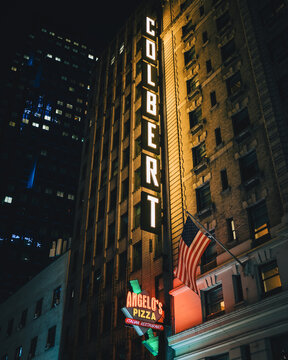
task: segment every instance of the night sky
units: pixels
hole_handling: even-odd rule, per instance
[[[19,1],[6,1],[5,5],[1,6],[0,19],[1,49],[1,61],[5,68],[5,63],[9,63],[12,55],[17,50],[17,45],[21,40],[21,36],[32,31],[38,27],[45,27],[51,31],[63,36],[71,37],[72,39],[86,44],[100,53],[105,47],[108,41],[113,38],[117,31],[136,7],[145,0],[106,0],[102,1],[96,0],[92,1],[82,0],[76,2],[59,0],[45,1],[42,0],[34,1],[17,0]]]

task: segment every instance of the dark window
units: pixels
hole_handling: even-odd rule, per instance
[[[115,210],[117,201],[117,188],[113,189],[110,193],[110,199],[109,210],[111,211]]]
[[[16,348],[15,353],[15,360],[18,360],[22,358],[23,351],[23,347],[21,346],[20,346]]]
[[[89,228],[93,225],[94,221],[94,209],[95,211],[94,205],[89,209],[88,222],[88,228]]]
[[[118,172],[118,157],[112,161],[111,170],[111,178],[113,178],[117,176]]]
[[[255,151],[251,151],[246,155],[240,158],[239,161],[240,170],[242,182],[245,184],[245,183],[249,183],[256,178],[259,173],[259,171],[256,153]]]
[[[190,129],[191,129],[199,123],[202,118],[202,112],[201,108],[199,108],[193,111],[189,112],[189,117]]]
[[[95,339],[97,335],[98,330],[99,316],[99,312],[98,307],[97,309],[93,311],[91,318],[90,327],[90,339]]]
[[[136,44],[136,53],[137,53],[141,50],[142,46],[142,39],[138,40],[138,42]]]
[[[281,290],[281,286],[282,286],[277,263],[275,260],[260,266],[259,272],[260,270],[261,282],[261,283],[263,295],[269,295]]]
[[[127,251],[123,251],[125,252],[120,253],[119,258],[119,262],[118,277],[120,280],[124,280],[126,277],[127,259]]]
[[[196,54],[195,51],[195,46],[192,46],[191,49],[190,49],[184,53],[184,59],[185,65],[186,65],[192,61],[194,59],[195,59]]]
[[[81,300],[82,302],[86,300],[88,296],[89,292],[89,276],[85,276],[87,277],[83,278],[82,285],[82,289]]]
[[[141,184],[141,167],[139,167],[139,168],[135,170],[134,175],[134,191],[135,191],[140,188]]]
[[[239,302],[243,301],[243,291],[242,286],[241,275],[239,274],[235,274],[237,275],[232,275],[232,280],[233,284],[234,294],[235,304],[239,303]]]
[[[107,181],[107,168],[106,168],[102,170],[101,175],[101,185],[99,186],[104,187],[102,186],[106,185]],[[102,150],[104,151],[105,154],[106,152],[106,150]]]
[[[186,25],[182,27],[182,36],[185,37],[190,33],[194,32],[195,28],[195,24],[194,26],[191,20],[186,24]]]
[[[193,166],[195,167],[198,165],[205,159],[206,155],[206,149],[205,142],[202,143],[192,149],[193,161]]]
[[[136,64],[136,76],[141,72],[142,68],[142,60],[139,60]]]
[[[222,142],[221,130],[219,127],[215,129],[215,136],[216,146],[220,145]]]
[[[135,159],[141,152],[141,136],[140,136],[136,139],[135,140]]]
[[[221,178],[222,190],[222,191],[226,190],[229,186],[227,173],[226,169],[224,169],[220,171]]]
[[[250,226],[252,238],[256,240],[265,237],[269,237],[269,220],[266,206],[265,201],[263,201],[249,208],[248,209],[248,215]]]
[[[202,17],[204,14],[204,6],[202,6],[204,5],[200,6],[199,11],[200,16]]]
[[[135,116],[135,128],[139,125],[141,124],[141,120],[142,116],[141,112],[141,108],[140,108],[136,111]]]
[[[204,273],[208,271],[217,266],[216,260],[217,256],[217,250],[215,241],[211,241],[210,243],[203,254],[201,258],[201,273]]]
[[[106,118],[105,123],[105,127],[104,132],[107,133],[109,131],[110,127],[110,119],[108,118]]]
[[[122,239],[124,237],[127,236],[128,232],[128,214],[127,212],[122,215],[121,214],[120,223],[120,235]]]
[[[141,97],[142,91],[142,85],[140,82],[136,87],[136,97],[135,95],[136,99],[137,100]]]
[[[103,248],[103,232],[101,232],[97,234],[96,249],[96,255],[98,255],[102,254]]]
[[[215,106],[217,104],[216,93],[215,91],[211,92],[210,91],[210,95],[211,107]]]
[[[104,305],[103,318],[103,333],[105,333],[109,331],[111,327],[112,313],[111,308],[112,310],[112,304],[111,300],[107,300]],[[110,351],[111,351],[110,349],[106,349],[103,355],[105,354],[106,355],[101,357],[102,359],[106,358],[109,359],[113,358],[109,355],[111,355]]]
[[[206,69],[207,73],[210,73],[212,70],[212,64],[211,59],[210,59],[206,61]]]
[[[193,78],[186,81],[187,92],[188,96],[193,94],[192,93],[199,87],[199,80],[198,75],[194,76]]]
[[[110,260],[107,264],[106,262],[106,287],[107,287],[111,286],[113,278],[114,266],[114,259]],[[110,310],[111,312],[111,309]]]
[[[208,35],[207,31],[204,31],[202,34],[202,39],[204,45],[208,40]]]
[[[1,360],[10,360],[8,358],[8,354],[4,354],[1,358]]]
[[[103,219],[105,211],[105,205],[106,201],[104,197],[103,199],[99,201],[98,210],[98,221],[102,219]]]
[[[218,32],[220,31],[229,23],[230,19],[229,13],[227,10],[225,13],[220,16],[220,17],[216,19],[216,27]]]
[[[128,197],[129,187],[129,178],[127,178],[123,181],[122,182],[121,195],[121,199],[122,201],[126,199]]]
[[[157,258],[162,255],[162,241],[161,236],[157,235],[155,235],[154,250],[154,254],[155,258]]]
[[[34,315],[34,319],[36,319],[41,315],[42,311],[43,298],[42,298],[38,300],[36,304]]]
[[[222,354],[220,355],[208,357],[204,360],[229,360],[229,354]]]
[[[244,344],[246,345],[241,345],[240,348],[241,355],[241,359],[246,360],[251,360],[250,345],[248,344]],[[274,355],[274,352],[273,353]]]
[[[221,48],[221,53],[222,61],[224,62],[230,57],[233,55],[236,49],[234,39],[233,39],[230,41],[222,47]]]
[[[118,106],[115,110],[114,119],[114,123],[116,123],[119,119],[120,121],[120,106]]]
[[[129,146],[123,150],[123,157],[122,168],[123,168],[129,165],[129,162],[130,150]]]
[[[124,139],[130,135],[130,119],[128,119],[124,124],[123,135],[123,139]]]
[[[206,320],[208,320],[217,316],[221,315],[225,311],[225,307],[223,298],[222,285],[220,285],[209,290],[202,292],[204,293],[205,315]]]
[[[81,345],[84,343],[85,337],[86,333],[85,335],[86,325],[85,327],[87,320],[86,322],[86,318],[82,316],[79,321],[78,326],[78,344]]]
[[[226,219],[228,235],[228,241],[233,241],[237,240],[237,236],[236,232],[235,225],[233,218],[228,218],[230,219]]]
[[[115,222],[111,223],[108,227],[108,247],[113,246],[115,241]]]
[[[61,292],[61,286],[57,287],[53,292],[52,305],[51,307],[54,307],[60,304]]]
[[[28,358],[29,359],[34,358],[36,354],[37,342],[38,338],[37,336],[35,337],[31,340],[29,353]]]
[[[131,71],[129,71],[126,75],[126,87],[131,83],[132,75]]]
[[[126,95],[125,102],[125,112],[129,110],[130,110],[131,102],[131,95],[130,93],[127,97]]]
[[[241,88],[241,83],[242,85],[240,71],[239,71],[233,75],[226,80],[226,84],[228,96],[230,96],[238,92]]]
[[[134,206],[134,228],[136,228],[140,226],[141,212],[141,204],[139,203]]]
[[[133,271],[136,271],[141,269],[142,265],[142,241],[138,241],[137,243],[133,245]]]
[[[118,148],[119,140],[119,131],[116,131],[113,135],[113,149],[117,149]]]
[[[271,59],[274,64],[277,65],[277,63],[281,63],[282,61],[286,61],[288,54],[288,47],[287,32],[288,28],[286,27],[284,31],[273,38],[273,41],[271,41],[268,46],[271,55]]]
[[[250,123],[249,116],[247,108],[245,108],[233,116],[232,115],[232,120],[233,128],[235,136],[238,136],[246,130]]]
[[[95,296],[95,294],[99,294],[99,293],[101,282],[101,271],[102,270],[99,269],[95,270],[94,274],[93,283],[93,292]]]
[[[288,357],[288,332],[284,332],[286,333],[279,334],[271,338],[270,339],[271,347],[271,351],[273,355],[273,358],[270,360],[286,360]]]
[[[13,318],[9,320],[6,333],[7,333],[7,336],[11,336],[13,328],[14,318]]]
[[[211,204],[211,200],[210,185],[211,184],[207,183],[206,184],[196,190],[197,209],[198,212],[202,212],[202,211],[210,209]]]
[[[49,328],[48,333],[46,345],[46,349],[48,349],[54,346],[55,344],[56,328],[56,326],[52,326],[54,327]]]
[[[20,328],[22,328],[26,325],[27,317],[28,309],[26,309],[22,311],[21,317],[19,325]]]

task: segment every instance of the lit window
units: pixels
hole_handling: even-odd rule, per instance
[[[73,134],[72,137],[72,139],[78,140],[78,136]]]
[[[66,42],[71,43],[71,40],[67,38],[66,39],[65,38]]]
[[[75,115],[74,120],[81,121],[81,117],[77,116],[76,117]]]
[[[57,195],[58,197],[62,197],[63,199],[64,196],[64,192],[58,191],[57,190]]]
[[[275,292],[280,290],[282,285],[277,264],[275,260],[273,261],[268,263],[260,267],[260,272],[262,283],[262,289],[265,295],[271,294]]]
[[[37,127],[39,127],[39,123],[33,122],[32,121],[32,126]]]
[[[9,124],[9,126],[15,127],[16,123],[14,121],[10,121]]]
[[[49,131],[49,126],[45,125],[43,125],[42,128],[44,130]]]
[[[83,100],[79,98],[77,98],[77,103],[81,103],[82,105],[83,101]]]
[[[90,54],[88,56],[89,59],[94,59],[94,56]]]
[[[68,194],[68,199],[70,200],[74,200],[75,198],[73,194]]]
[[[4,202],[8,203],[12,203],[13,198],[9,196],[5,196]]]
[[[36,112],[35,114],[34,112],[34,116],[40,118],[41,116],[41,114]]]
[[[113,65],[115,61],[115,56],[113,56],[111,60],[110,64]]]
[[[237,236],[236,232],[235,225],[233,218],[228,218],[230,219],[226,219],[227,223],[228,235],[228,241],[233,241],[237,240]]]
[[[13,66],[11,68],[12,71],[17,71],[17,68]]]
[[[63,106],[63,102],[58,100],[57,103],[59,105]],[[66,79],[67,79],[67,78],[66,77]]]
[[[28,55],[24,55],[24,58],[28,60],[29,60],[29,56]]]
[[[57,57],[55,57],[55,60],[59,62],[61,61],[61,58]]]
[[[56,109],[55,113],[56,111],[56,114],[62,115],[62,110],[58,109]]]
[[[48,59],[49,58],[52,58],[52,55],[51,54],[47,54]]]
[[[50,121],[51,120],[51,116],[47,115],[46,116],[45,114],[44,119]]]
[[[119,50],[119,54],[121,54],[124,50],[124,43],[122,43]]]
[[[62,136],[67,136],[70,135],[66,132],[62,132]]]
[[[88,48],[84,45],[80,46],[84,49],[86,49]]]
[[[73,87],[69,87],[69,91],[72,92],[76,91],[75,90]]]
[[[79,46],[79,43],[75,42],[73,42],[74,45]]]
[[[87,85],[87,90],[90,90],[90,85]]]
[[[225,305],[224,303],[223,296],[222,285],[220,285],[209,290],[203,291],[204,298],[205,312],[205,316],[206,320],[208,320],[224,313],[225,309]]]
[[[53,32],[49,32],[50,35],[55,36],[55,33]]]
[[[69,113],[65,113],[65,117],[70,118],[73,116]]]
[[[29,120],[24,118],[22,120],[23,123],[28,124],[29,122]]]
[[[248,208],[248,213],[251,232],[251,236],[256,240],[260,239],[259,241],[270,237],[269,228],[269,219],[266,205],[265,201],[261,201],[261,202]]]
[[[73,105],[71,104],[66,104],[66,107],[70,109],[73,109]]]
[[[23,347],[21,346],[19,347],[15,350],[15,358],[16,360],[21,359],[23,352]]]
[[[82,83],[79,83],[80,88],[81,87],[82,87],[86,86]]]

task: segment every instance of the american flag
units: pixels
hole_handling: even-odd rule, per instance
[[[189,215],[185,223],[181,237],[179,246],[178,261],[178,266],[175,268],[174,273],[175,277],[176,277],[195,292],[198,294],[198,291],[196,283],[196,274],[197,266],[200,260],[200,259],[211,240],[202,232],[198,228],[194,223]]]

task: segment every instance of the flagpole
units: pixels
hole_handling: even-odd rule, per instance
[[[210,235],[208,236],[211,240],[211,238],[218,244],[227,252],[233,257],[235,261],[239,263],[243,268],[244,266],[244,264],[228,249],[218,240],[198,221],[192,214],[185,209],[184,209],[189,216],[203,229]]]

